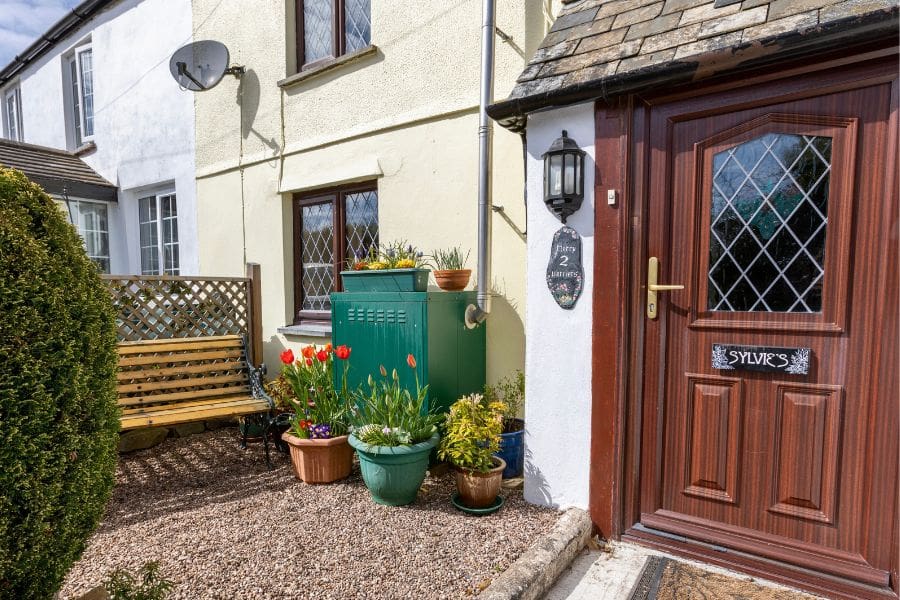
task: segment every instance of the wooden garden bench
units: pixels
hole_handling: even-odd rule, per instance
[[[178,424],[220,418],[271,412],[274,404],[262,387],[263,368],[253,368],[248,359],[247,344],[244,337],[237,335],[124,342],[118,343],[119,367],[117,376],[118,404],[121,409],[121,427],[123,431],[137,428]],[[268,458],[268,442],[265,451]]]

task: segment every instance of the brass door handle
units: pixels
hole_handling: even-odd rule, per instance
[[[666,291],[682,290],[685,286],[678,284],[658,284],[659,261],[657,257],[650,257],[648,264],[647,301],[647,317],[651,319],[656,319],[658,315],[658,301],[657,292]]]

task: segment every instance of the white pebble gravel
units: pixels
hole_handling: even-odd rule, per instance
[[[519,490],[503,490],[507,502],[497,514],[474,518],[457,511],[449,501],[455,489],[452,474],[426,479],[415,503],[405,507],[383,507],[372,502],[356,467],[349,480],[329,485],[307,485],[293,478],[287,457],[273,451],[274,470],[268,472],[260,444],[239,450],[236,429],[229,428],[167,441],[155,448],[119,457],[117,484],[103,521],[81,559],[68,575],[60,597],[73,598],[100,584],[111,570],[120,567],[136,572],[145,561],[159,560],[163,573],[176,583],[172,599],[411,599],[463,598],[476,595],[555,523],[560,513],[525,503]]]

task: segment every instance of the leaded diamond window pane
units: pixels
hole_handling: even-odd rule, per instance
[[[714,155],[711,211],[708,307],[717,311],[821,312],[828,195],[831,166],[832,139],[828,137],[785,134],[767,134]]]
[[[370,249],[378,247],[378,218],[377,195],[376,190],[356,193],[351,193],[346,195],[346,226],[345,230],[346,242],[346,256],[350,259],[359,259],[367,255]]]
[[[304,51],[304,59],[307,64],[323,58],[333,56],[332,44],[333,40],[333,7],[332,0],[303,0]]]
[[[334,288],[334,264],[333,241],[334,236],[333,219],[333,205],[329,203],[305,206],[301,207],[302,286],[303,294],[302,310],[315,311],[330,311],[330,294]]]
[[[370,44],[371,34],[370,0],[346,0],[345,7],[345,26],[346,52],[352,52],[364,48]]]

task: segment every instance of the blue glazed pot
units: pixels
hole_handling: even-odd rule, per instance
[[[507,465],[503,472],[503,478],[505,479],[522,476],[524,464],[524,421],[520,419],[513,419],[514,423],[521,428],[517,431],[501,434],[500,445],[500,450],[494,455],[503,459]]]
[[[356,449],[360,462],[360,466],[363,479],[374,501],[379,504],[394,506],[407,505],[414,501],[425,477],[431,451],[437,444],[440,437],[436,434],[428,440],[408,446],[378,446],[366,444],[351,434],[348,441],[351,446]]]

